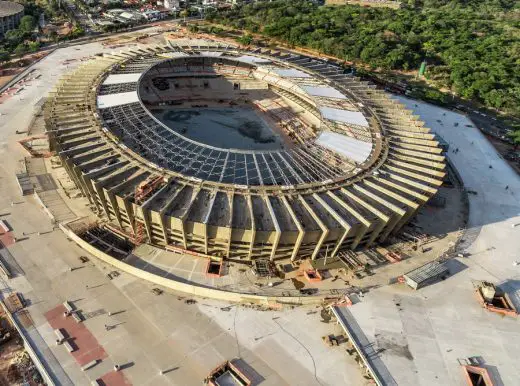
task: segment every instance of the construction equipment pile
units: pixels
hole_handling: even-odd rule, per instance
[[[24,385],[28,384],[35,385],[43,385],[44,383],[39,373],[34,364],[25,350],[21,349],[20,351],[13,353],[14,354],[9,363],[7,369],[7,373],[5,377],[9,385]]]
[[[24,349],[23,342],[15,330],[10,325],[6,319],[0,317],[0,380],[0,384],[6,384],[14,386],[23,385],[44,385],[43,379],[28,354]]]

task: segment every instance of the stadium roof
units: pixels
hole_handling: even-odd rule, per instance
[[[369,127],[368,122],[362,113],[357,111],[352,111],[344,110],[328,107],[320,107],[320,111],[324,119],[328,119],[333,121],[337,121],[358,126]]]
[[[366,161],[370,154],[372,149],[372,144],[368,142],[363,141],[344,135],[332,132],[324,131],[318,137],[316,141],[318,144],[325,147],[359,163]]]
[[[347,97],[339,91],[336,89],[332,87],[324,87],[318,86],[320,87],[302,85],[301,88],[309,94],[313,96],[340,99],[347,99]]]
[[[181,52],[164,52],[166,53],[161,53],[160,56],[166,58],[172,58],[185,57],[189,56],[188,54]]]
[[[103,83],[105,85],[121,84],[126,83],[136,82],[140,79],[141,73],[127,73],[125,74],[111,74],[107,77]]]
[[[247,55],[243,55],[235,59],[248,63],[253,64],[261,64],[259,63],[266,64],[270,63],[272,62],[268,59],[266,59],[259,57]]]
[[[0,17],[5,17],[13,15],[23,11],[24,9],[23,5],[20,4],[15,2],[5,1],[0,1]]]
[[[98,95],[97,100],[97,104],[100,109],[123,105],[138,102],[139,98],[136,90],[131,92],[127,92],[114,94],[102,95]]]
[[[284,77],[293,78],[309,78],[312,76],[302,71],[294,69],[280,69],[276,68],[276,69],[271,70],[280,76]]]
[[[101,125],[121,140],[120,145],[138,154],[149,161],[148,166],[171,172],[194,183],[206,182],[220,186],[232,184],[237,189],[307,189],[350,179],[374,163],[379,162],[382,151],[380,127],[369,124],[370,111],[356,111],[359,105],[348,102],[354,99],[348,84],[339,90],[335,81],[327,82],[321,77],[313,75],[313,69],[290,68],[292,58],[284,58],[256,56],[257,52],[243,53],[230,46],[190,45],[184,43],[179,45],[178,51],[158,50],[153,54],[143,49],[137,48],[109,56],[111,60],[120,64],[106,69],[106,77],[98,89],[97,106],[100,110]],[[167,127],[153,116],[140,101],[137,92],[141,78],[145,81],[147,74],[166,73],[171,68],[172,76],[184,76],[192,71],[196,74],[200,73],[201,63],[204,68],[213,67],[217,74],[222,66],[225,77],[231,66],[238,66],[242,75],[274,85],[292,100],[304,107],[320,121],[317,127],[303,134],[299,142],[281,149],[239,149],[214,146],[210,143],[201,143],[180,132]],[[416,178],[416,173],[407,170],[407,178]],[[358,85],[358,81],[345,76],[346,81]],[[149,92],[151,99],[158,97],[157,93]],[[294,129],[299,130],[298,122],[292,122]],[[248,73],[243,72],[244,67],[251,67]],[[425,167],[417,166],[417,170],[422,171]],[[422,142],[413,138],[407,141]],[[306,93],[307,99],[300,99]]]
[[[222,52],[205,51],[201,51],[200,54],[203,56],[217,57],[222,55]]]

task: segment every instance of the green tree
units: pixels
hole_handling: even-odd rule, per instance
[[[36,26],[36,22],[34,17],[30,15],[24,15],[20,20],[19,26],[18,28],[22,31],[26,33],[32,32]]]
[[[4,49],[0,49],[0,63],[8,61],[10,58],[9,52]]]
[[[23,40],[24,38],[24,34],[21,30],[17,29],[13,29],[15,30],[10,30],[5,33],[5,38],[7,42],[11,47],[15,47],[19,45]]]
[[[28,43],[27,46],[29,52],[34,52],[38,51],[40,47],[40,43],[36,41],[32,41]]]
[[[76,24],[72,29],[70,32],[69,37],[72,39],[77,38],[84,35],[85,34],[85,30],[80,26]]]
[[[515,144],[520,145],[520,130],[518,130],[514,132],[510,134],[510,135],[513,140]]]
[[[27,51],[27,46],[23,43],[21,43],[15,48],[14,53],[14,54],[18,55],[22,55],[26,53]]]
[[[520,60],[519,26],[517,16],[519,3],[512,0],[415,0],[408,2],[412,6],[396,10],[385,8],[368,8],[352,5],[324,7],[305,0],[277,0],[270,2],[254,2],[224,10],[210,16],[209,20],[253,33],[259,33],[273,40],[285,42],[288,46],[301,46],[378,69],[407,70],[418,69],[422,60],[427,59],[429,67],[428,78],[437,89],[448,89],[460,96],[520,117]],[[428,92],[428,97],[437,100],[444,100],[444,94]],[[249,39],[244,40],[247,33],[236,40],[247,45]]]
[[[252,42],[253,41],[253,37],[251,35],[247,34],[246,34],[242,36],[238,38],[237,37],[237,41],[241,44],[245,46],[249,46]]]

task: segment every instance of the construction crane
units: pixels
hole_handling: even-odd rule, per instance
[[[134,202],[136,206],[140,206],[159,188],[165,184],[165,180],[164,176],[151,175],[144,181],[139,184],[135,189],[134,198]],[[134,213],[134,225],[132,237],[131,241],[133,242],[136,247],[141,244],[142,244],[145,238],[145,226],[143,221],[138,220]]]

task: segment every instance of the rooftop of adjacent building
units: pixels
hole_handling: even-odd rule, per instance
[[[0,17],[4,17],[14,15],[18,13],[23,11],[24,9],[23,5],[15,2],[5,1],[0,1]]]

